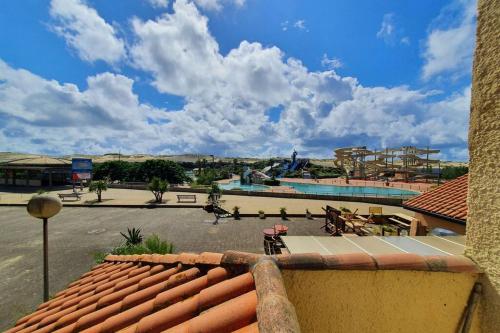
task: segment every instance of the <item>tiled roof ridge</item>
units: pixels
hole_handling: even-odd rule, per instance
[[[465,222],[467,217],[467,206],[466,202],[468,185],[468,173],[453,180],[446,182],[440,186],[422,194],[403,203],[403,207],[415,211],[419,211],[444,218],[461,223]]]
[[[218,253],[204,252],[198,255],[193,253],[182,253],[178,255],[122,255],[118,256],[110,255],[105,258],[105,262],[117,262],[166,263],[173,264],[180,263],[184,265],[218,265],[235,269],[239,266],[245,271],[264,258],[271,258],[276,261],[277,266],[281,269],[354,270],[412,270],[442,272],[459,272],[480,273],[479,269],[471,259],[461,255],[420,255],[408,253],[373,255],[361,253],[322,255],[315,253],[293,254],[285,254],[270,256],[259,254],[235,251],[226,251],[222,254]]]
[[[254,277],[255,285],[258,301],[256,312],[259,331],[261,333],[285,332],[294,333],[300,333],[300,327],[294,306],[289,300],[286,291],[280,270],[275,260],[269,256],[261,256],[252,268],[252,273]]]

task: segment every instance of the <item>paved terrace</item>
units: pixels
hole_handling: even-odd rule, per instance
[[[286,207],[289,214],[305,214],[305,210],[308,209],[314,214],[323,214],[322,206],[324,208],[327,204],[336,208],[342,207],[346,207],[354,211],[358,208],[358,214],[368,214],[368,208],[372,206],[382,206],[384,214],[404,213],[413,217],[414,213],[399,207],[365,203],[323,200],[301,199],[280,198],[249,196],[223,195],[222,200],[223,207],[230,211],[235,206],[241,207],[240,212],[244,214],[257,214],[259,210],[263,210],[269,214],[279,214],[280,207]],[[90,193],[85,189],[82,193],[82,199],[79,201],[65,201],[63,205],[86,204],[94,206],[103,205],[147,205],[152,203],[153,195],[150,191],[142,190],[118,189],[109,189],[102,194],[103,203],[96,203],[96,194]],[[14,192],[0,192],[0,205],[5,204],[26,204],[35,192],[18,193]],[[185,192],[168,192],[164,196],[167,205],[178,205],[176,194],[190,194]],[[197,198],[197,205],[204,205],[207,199],[207,195],[203,193],[194,193]],[[52,194],[63,193],[72,193],[71,189],[64,190],[52,191]],[[10,189],[14,191],[17,189]]]
[[[94,265],[93,255],[97,252],[108,250],[122,242],[121,232],[126,231],[127,227],[140,227],[145,237],[153,233],[174,243],[176,252],[200,252],[204,251],[223,252],[228,249],[259,253],[263,253],[263,238],[260,230],[282,221],[276,217],[263,220],[255,218],[245,218],[239,221],[228,219],[217,225],[211,225],[214,216],[205,212],[201,209],[146,209],[65,207],[59,214],[49,221],[49,248],[50,290],[51,294],[65,288],[68,283],[76,279]],[[1,226],[0,241],[0,331],[13,325],[16,318],[33,311],[42,299],[42,226],[40,221],[29,216],[24,207],[0,207],[0,222]],[[292,219],[286,222],[290,235],[326,235],[320,228],[323,220]]]

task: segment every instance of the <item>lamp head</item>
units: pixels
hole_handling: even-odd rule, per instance
[[[36,218],[43,219],[52,217],[59,213],[62,207],[62,203],[59,198],[44,194],[40,195],[36,195],[32,197],[28,203],[27,208],[28,213],[32,216]]]

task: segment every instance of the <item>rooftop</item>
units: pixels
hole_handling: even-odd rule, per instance
[[[451,181],[445,183],[437,188],[418,196],[403,203],[403,207],[407,209],[432,215],[460,223],[464,223],[467,218],[467,202],[468,180],[468,175],[464,175]]]
[[[200,254],[184,253],[176,255],[135,255],[131,256],[109,255],[104,262],[83,275],[49,301],[40,305],[35,312],[18,320],[15,327],[6,332],[157,332],[300,332],[301,326],[295,308],[287,294],[287,288],[280,271],[349,271],[387,271],[436,272],[478,274],[478,269],[470,260],[462,256],[423,256],[412,254],[370,255],[362,253],[334,255],[303,254],[268,256],[227,250],[224,254],[204,252]],[[451,303],[446,310],[448,314],[453,310]],[[459,303],[457,309],[463,309]]]

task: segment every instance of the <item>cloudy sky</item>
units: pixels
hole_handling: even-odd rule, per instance
[[[475,1],[465,0],[380,1],[184,0],[66,0],[38,1],[19,0],[0,2],[0,151],[32,152],[57,155],[79,153],[99,154],[112,152],[165,154],[184,153],[205,153],[229,156],[287,156],[295,148],[301,156],[331,157],[333,148],[354,145],[365,145],[370,148],[395,146],[406,144],[442,148],[442,159],[467,160],[467,130],[470,99],[471,69],[475,29]]]

